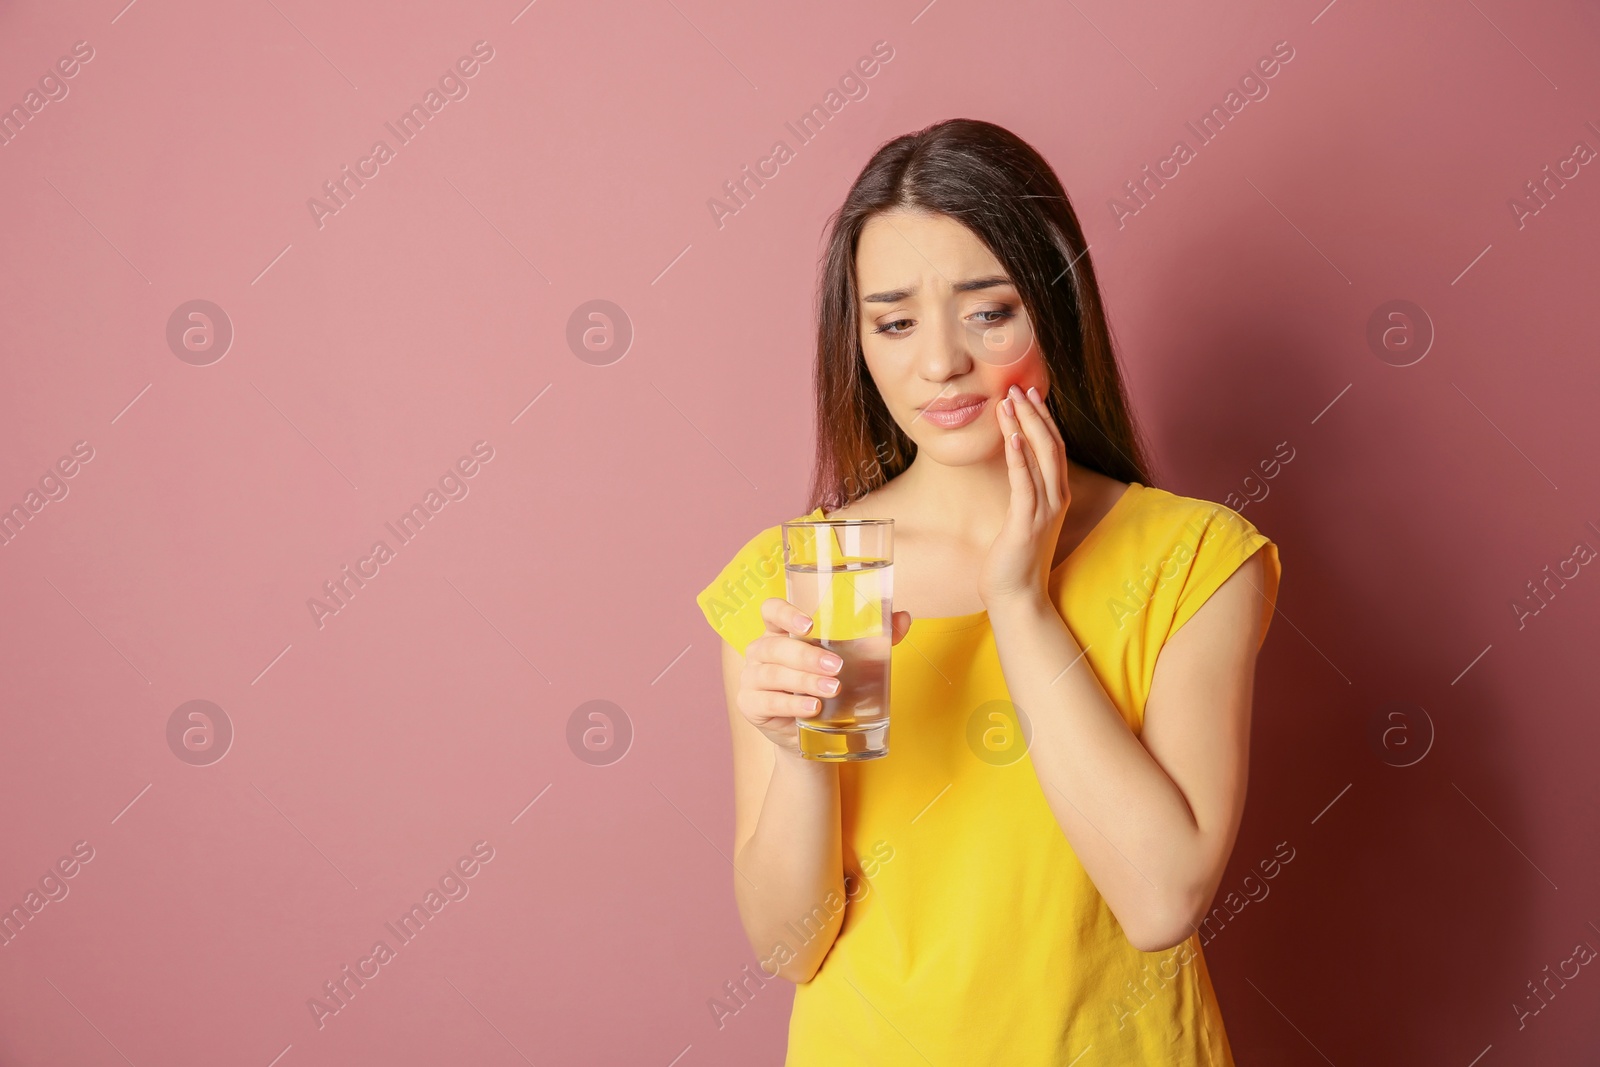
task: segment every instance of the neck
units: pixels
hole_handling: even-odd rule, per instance
[[[982,545],[991,544],[1001,529],[1010,500],[1010,482],[1004,452],[986,461],[958,466],[941,465],[922,451],[896,480],[905,495],[901,499],[906,518],[925,528],[936,529],[962,541]],[[1072,495],[1082,499],[1087,495],[1084,470],[1068,459],[1067,482]]]

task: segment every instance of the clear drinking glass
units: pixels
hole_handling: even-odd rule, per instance
[[[843,661],[837,694],[822,698],[819,715],[797,721],[802,758],[839,762],[875,759],[888,755],[893,579],[893,519],[798,520],[782,524],[787,600],[815,621],[803,639],[838,654]]]

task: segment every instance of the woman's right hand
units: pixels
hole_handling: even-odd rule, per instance
[[[841,658],[802,637],[811,629],[812,621],[786,599],[775,597],[764,600],[761,611],[766,631],[747,645],[736,705],[745,718],[781,749],[799,759],[798,719],[819,715],[822,697],[831,697],[837,690]],[[892,644],[898,644],[910,627],[910,612],[898,611],[892,613]]]

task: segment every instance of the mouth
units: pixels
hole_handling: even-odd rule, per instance
[[[957,428],[967,425],[976,420],[988,404],[990,398],[980,395],[971,394],[962,396],[938,399],[921,409],[920,416],[935,425],[945,428]]]

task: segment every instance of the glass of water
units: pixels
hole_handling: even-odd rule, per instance
[[[802,639],[836,653],[843,661],[836,695],[821,698],[820,713],[797,721],[801,756],[808,759],[839,762],[876,759],[888,755],[893,579],[893,519],[798,520],[782,524],[787,600],[813,620],[813,627]]]

